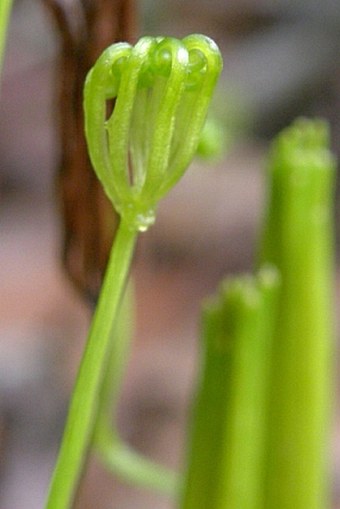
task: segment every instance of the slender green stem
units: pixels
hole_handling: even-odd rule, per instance
[[[93,440],[94,446],[99,454],[100,458],[108,469],[123,480],[137,486],[156,490],[168,495],[175,495],[177,484],[177,477],[175,473],[155,463],[132,450],[122,442],[115,424],[117,408],[122,378],[124,374],[131,343],[133,315],[132,308],[132,289],[130,284],[127,291],[113,330],[115,340],[112,343],[110,358],[102,386],[97,418]]]
[[[46,509],[70,509],[75,496],[76,489],[82,473],[91,440],[93,435],[98,409],[98,404],[102,383],[111,349],[110,341],[112,337],[111,331],[114,324],[128,274],[137,234],[122,221],[117,232],[96,310],[92,322],[87,343],[80,366],[70,405],[65,429],[57,462],[51,484]]]
[[[0,5],[0,73],[1,73],[3,62],[7,31],[12,4],[13,0],[1,0]]]
[[[111,348],[106,369],[101,388],[95,429],[93,438],[95,443],[100,428],[111,428],[111,422],[115,422],[116,417],[121,385],[130,351],[133,325],[133,298],[132,285],[130,280],[125,293],[117,318],[111,331],[114,339],[111,343]]]

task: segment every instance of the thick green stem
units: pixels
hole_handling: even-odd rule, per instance
[[[179,505],[180,509],[208,509],[215,506],[213,501],[215,496],[220,464],[219,455],[221,444],[221,428],[224,418],[225,410],[229,400],[229,387],[228,382],[231,370],[231,349],[225,346],[224,329],[224,321],[219,302],[212,301],[206,304],[203,310],[202,325],[202,345],[203,349],[195,404],[188,438],[189,446],[188,463],[183,486],[181,500]]]
[[[188,472],[183,490],[182,509],[262,509],[263,468],[264,450],[264,428],[266,413],[268,359],[270,355],[273,319],[278,285],[277,272],[271,268],[266,268],[255,278],[248,276],[229,281],[224,286],[217,302],[206,308],[203,322],[204,356],[204,366],[194,416]]]
[[[111,350],[111,339],[115,340],[111,333],[125,286],[136,239],[136,232],[128,228],[125,223],[121,222],[115,239],[99,299],[90,330],[87,343],[80,366],[70,405],[65,429],[58,458],[50,488],[46,509],[70,509],[72,505],[92,439],[98,411],[98,404],[103,380]]]
[[[2,68],[6,39],[7,31],[12,4],[13,0],[1,0],[0,3],[0,75]]]
[[[325,127],[317,123],[301,121],[281,135],[274,146],[269,171],[270,192],[268,213],[262,250],[262,259],[274,263],[282,274],[282,287],[279,299],[278,321],[276,327],[271,380],[271,398],[269,412],[266,509],[325,509],[330,507],[328,480],[329,472],[328,467],[330,426],[330,400],[332,396],[333,308],[333,236],[332,213],[334,165],[325,140]]]
[[[223,430],[225,438],[221,444],[220,486],[214,509],[263,509],[263,492],[265,449],[265,429],[269,388],[268,376],[269,372],[279,283],[279,277],[274,267],[264,267],[256,278],[250,278],[232,284],[226,295],[226,320],[229,316],[229,333],[233,342],[233,361],[230,382],[230,397]]]

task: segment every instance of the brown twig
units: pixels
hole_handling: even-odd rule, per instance
[[[57,134],[60,144],[60,156],[58,176],[58,190],[64,226],[64,238],[63,261],[69,276],[81,293],[92,301],[96,299],[117,222],[117,218],[97,181],[89,160],[84,135],[84,125],[82,101],[84,80],[88,71],[105,47],[117,41],[131,41],[134,37],[136,25],[134,0],[42,0],[50,14],[60,41],[60,51],[56,75]]]

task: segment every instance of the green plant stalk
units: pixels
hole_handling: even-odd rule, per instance
[[[266,268],[261,271],[256,279],[249,276],[226,282],[218,300],[206,308],[203,321],[204,327],[203,335],[205,348],[203,376],[198,393],[192,433],[188,472],[183,492],[182,509],[261,509],[262,503],[264,444],[264,427],[266,416],[267,377],[272,336],[272,329],[278,285],[278,276],[274,268]]]
[[[6,38],[9,21],[10,14],[13,0],[1,0],[0,5],[0,75],[1,73],[3,64],[5,48]]]
[[[94,446],[107,469],[117,476],[133,485],[155,490],[174,497],[177,485],[176,474],[161,466],[156,464],[129,448],[129,446],[123,443],[115,426],[118,402],[122,379],[129,353],[131,344],[133,315],[132,308],[132,289],[130,284],[123,301],[113,332],[114,338],[112,345],[108,368],[107,368],[102,387],[98,412],[93,441]]]
[[[106,468],[122,480],[134,486],[156,491],[169,496],[174,497],[177,491],[178,481],[176,474],[161,465],[157,464],[132,450],[129,446],[122,442],[120,438],[113,432],[107,428],[101,427],[98,430],[98,435],[96,439],[96,447],[102,461]]]
[[[93,435],[97,416],[99,400],[103,379],[111,350],[111,340],[115,339],[111,333],[117,314],[122,297],[131,261],[137,234],[121,221],[115,238],[98,303],[92,322],[86,346],[80,366],[73,394],[71,400],[64,433],[59,454],[51,483],[46,509],[70,509],[74,500],[76,488],[80,479]]]
[[[332,307],[333,287],[333,232],[332,209],[335,165],[323,139],[325,128],[316,124],[299,122],[292,129],[279,138],[274,146],[270,168],[270,192],[268,216],[262,250],[262,259],[275,264],[282,274],[282,287],[280,295],[271,380],[272,385],[269,418],[267,472],[265,509],[325,509],[330,507],[328,480],[329,474],[328,468],[330,425],[330,409],[332,393],[333,311]]]
[[[117,418],[117,411],[121,385],[130,351],[133,326],[133,297],[132,284],[130,280],[128,285],[117,317],[111,332],[113,337],[111,341],[111,347],[105,374],[102,384],[100,393],[97,417],[93,440],[95,445],[97,440],[99,440],[100,430],[111,429],[112,427],[111,423],[115,423]],[[119,434],[114,429],[113,434]]]
[[[201,344],[203,348],[201,354],[201,364],[198,383],[191,422],[189,426],[187,464],[183,485],[181,487],[181,498],[178,505],[182,509],[203,509],[214,508],[220,463],[219,458],[222,434],[222,424],[225,418],[225,413],[229,400],[229,382],[231,370],[231,351],[225,343],[224,330],[224,321],[219,301],[210,300],[203,308],[201,329],[202,333]]]
[[[279,278],[275,269],[267,267],[261,270],[256,278],[249,277],[232,283],[226,290],[225,312],[231,323],[230,334],[234,345],[233,356],[232,375],[230,381],[230,394],[229,407],[226,412],[225,429],[224,428],[225,439],[221,445],[220,485],[215,509],[263,509],[263,488],[266,410],[267,406],[269,361],[271,353]]]

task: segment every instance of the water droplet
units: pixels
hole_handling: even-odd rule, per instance
[[[139,232],[143,232],[147,231],[150,226],[154,224],[155,220],[155,212],[154,210],[150,210],[143,214],[137,214],[135,221],[136,227]]]
[[[125,218],[126,224],[128,224],[131,230],[142,232],[147,231],[150,226],[154,224],[155,220],[155,209],[150,209],[145,212],[138,212],[133,204],[125,204],[124,208],[120,211],[121,215]]]

